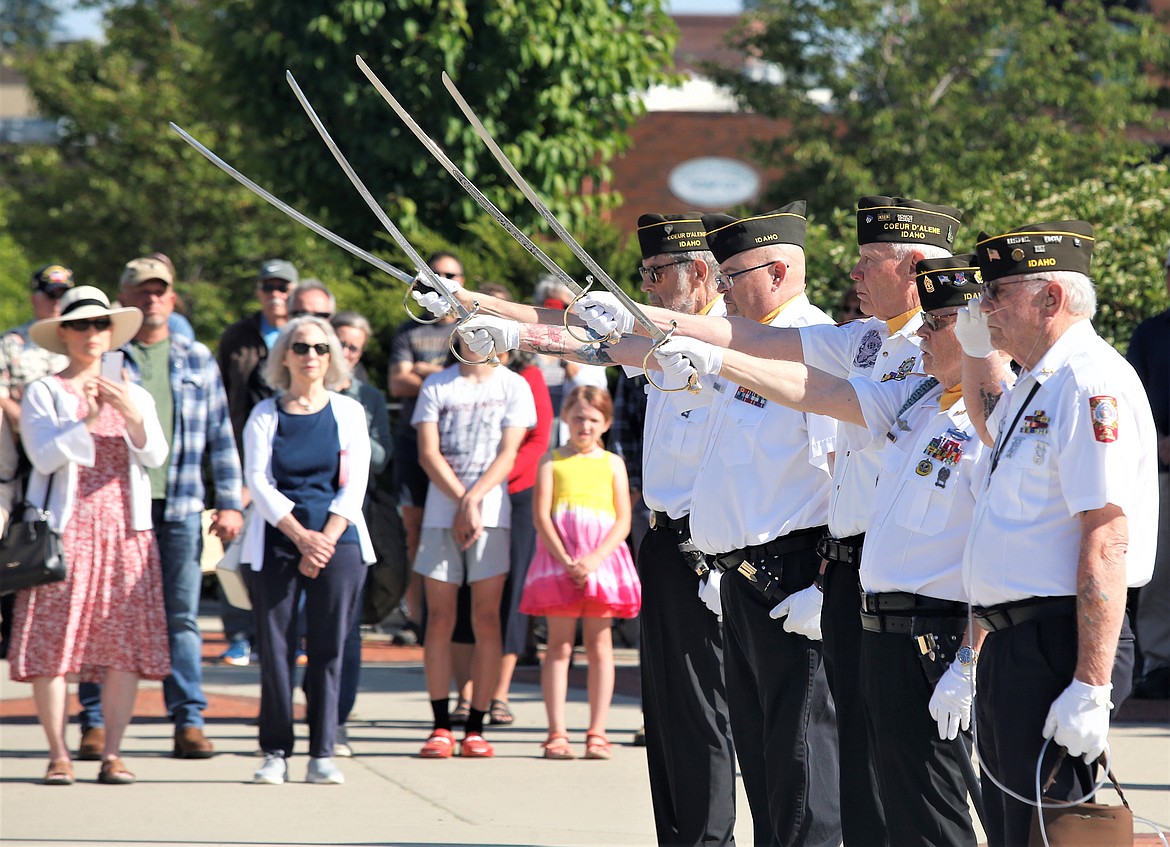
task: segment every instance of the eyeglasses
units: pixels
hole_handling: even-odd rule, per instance
[[[310,350],[314,351],[319,357],[324,357],[330,353],[330,346],[326,343],[320,343],[310,344],[303,342],[294,342],[290,345],[292,350],[296,355],[303,356],[308,354]]]
[[[62,322],[62,326],[73,331],[82,332],[86,332],[92,329],[100,332],[107,330],[111,327],[113,321],[108,317],[96,317],[98,318],[70,320]]]
[[[650,280],[652,284],[659,285],[661,276],[666,269],[677,266],[692,263],[693,259],[683,259],[658,266],[649,266],[639,265],[637,270],[643,281]]]
[[[271,294],[276,292],[285,293],[289,292],[290,284],[288,281],[279,280],[277,281],[264,281],[261,285],[263,292],[267,294]]]
[[[941,328],[948,325],[957,320],[957,313],[953,313],[945,315],[936,315],[929,312],[923,312],[923,323],[932,331],[937,331]]]
[[[341,347],[346,351],[355,354],[359,354],[363,352],[363,348],[345,341],[339,341]]]
[[[333,317],[332,313],[328,312],[321,312],[301,310],[296,310],[291,313],[292,318],[296,318],[310,316],[327,320]]]
[[[1032,280],[1017,279],[1005,281],[999,280],[994,280],[986,282],[983,289],[983,299],[990,301],[998,299],[1001,287],[1008,285],[1031,281]]]
[[[50,299],[55,300],[60,300],[71,287],[67,285],[58,283],[50,283],[37,287],[40,292]]]
[[[718,286],[729,288],[733,286],[736,278],[759,269],[772,266],[776,264],[778,260],[774,260],[776,259],[742,270],[730,273],[720,273],[716,274],[716,282]]]

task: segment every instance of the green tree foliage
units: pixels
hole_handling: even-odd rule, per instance
[[[53,3],[46,0],[6,0],[0,7],[0,48],[8,48],[16,46],[43,48],[48,44],[59,14]]]
[[[514,162],[567,225],[576,226],[614,201],[598,188],[610,177],[606,163],[629,144],[626,131],[641,109],[637,92],[665,79],[676,33],[659,0],[334,0],[229,0],[216,16],[217,37],[211,41],[224,82],[220,90],[233,114],[246,115],[255,146],[248,161],[281,187],[304,196],[312,208],[323,209],[347,238],[378,227],[329,156],[285,83],[283,70],[290,69],[354,167],[400,226],[420,225],[454,236],[459,226],[482,214],[432,160],[357,69],[354,56],[359,55],[471,179],[498,205],[527,227],[537,219],[489,155],[442,86],[441,73],[446,70]]]
[[[951,201],[969,187],[995,187],[1003,174],[1043,165],[1047,182],[1060,191],[1115,164],[1133,163],[1147,156],[1142,130],[1152,125],[1157,80],[1170,79],[1170,33],[1150,16],[1107,9],[1099,0],[1068,0],[1061,10],[1039,0],[759,0],[735,37],[736,43],[778,71],[783,82],[753,80],[724,71],[717,74],[750,109],[791,122],[788,136],[759,150],[763,161],[785,163],[786,174],[771,190],[772,199],[807,197],[814,208],[847,208],[863,194],[884,193]]]

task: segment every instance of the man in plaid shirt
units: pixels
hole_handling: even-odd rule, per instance
[[[168,320],[176,302],[169,267],[151,257],[129,261],[121,278],[121,303],[141,309],[145,318],[137,336],[122,348],[130,375],[152,394],[170,447],[170,461],[151,473],[154,530],[159,546],[173,673],[164,681],[164,700],[175,727],[173,755],[178,758],[209,758],[215,751],[203,732],[203,711],[208,704],[202,689],[201,658],[202,637],[196,622],[201,585],[202,511],[205,503],[204,458],[208,457],[216,495],[211,530],[226,543],[235,538],[242,528],[241,470],[223,382],[215,358],[204,344],[168,333]],[[83,746],[101,723],[99,687],[82,685],[79,694],[83,708]]]

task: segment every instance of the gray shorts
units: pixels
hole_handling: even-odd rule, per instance
[[[456,584],[473,583],[508,573],[510,569],[510,529],[497,527],[485,528],[473,546],[462,552],[454,538],[452,530],[448,528],[423,527],[413,570],[417,573],[441,582]]]

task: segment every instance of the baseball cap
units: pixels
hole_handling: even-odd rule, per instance
[[[73,286],[73,271],[59,264],[50,264],[42,267],[33,272],[31,279],[31,288],[35,291],[39,290],[47,294],[59,296],[67,289]]]
[[[140,284],[150,280],[162,281],[168,285],[173,285],[173,276],[166,264],[155,258],[143,257],[132,260],[126,264],[120,280],[120,286],[131,286]]]
[[[298,281],[298,272],[290,262],[280,259],[272,259],[264,262],[260,265],[258,280],[262,281],[268,279],[282,279],[294,284]]]

